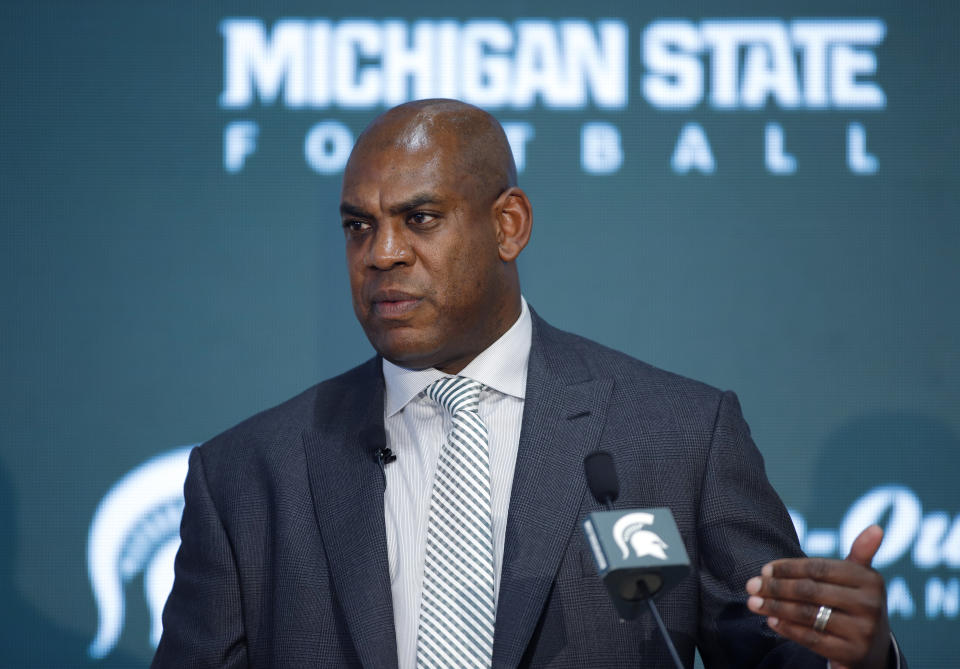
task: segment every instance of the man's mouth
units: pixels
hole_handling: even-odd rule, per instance
[[[371,301],[374,313],[378,316],[383,317],[397,317],[405,315],[418,306],[422,298],[402,291],[394,290],[384,290],[376,292]]]

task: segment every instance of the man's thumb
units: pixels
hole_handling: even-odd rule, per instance
[[[883,538],[883,529],[878,525],[871,525],[861,532],[854,541],[849,554],[846,559],[857,563],[869,567],[873,558],[880,546]]]

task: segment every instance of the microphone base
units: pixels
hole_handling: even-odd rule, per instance
[[[619,617],[624,620],[634,620],[648,608],[646,602],[668,590],[688,573],[686,565],[653,570],[649,568],[615,569],[604,575],[603,579]]]

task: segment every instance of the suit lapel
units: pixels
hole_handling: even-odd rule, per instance
[[[363,366],[360,381],[340,386],[341,397],[318,399],[317,427],[302,434],[315,510],[337,598],[361,662],[366,667],[397,667],[397,653],[386,541],[383,500],[385,480],[374,453],[376,440],[368,436],[383,429],[383,383],[378,358]]]
[[[583,456],[597,448],[605,420],[607,402],[613,386],[613,379],[593,379],[575,352],[551,344],[551,329],[534,315],[534,328],[520,441],[510,503],[499,594],[494,647],[494,666],[517,666],[536,626],[572,532],[577,531],[576,522],[586,488],[583,466]]]

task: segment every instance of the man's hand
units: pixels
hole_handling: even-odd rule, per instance
[[[747,581],[748,606],[753,612],[768,616],[768,625],[779,634],[805,646],[830,660],[833,669],[886,668],[891,641],[883,578],[869,566],[882,541],[883,531],[878,525],[873,525],[864,530],[855,540],[845,560],[814,558],[786,559],[774,561],[765,565],[758,576]],[[822,605],[832,609],[825,627],[819,632],[814,627]]]

